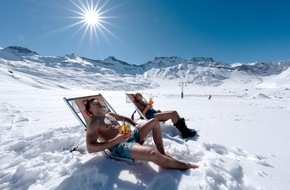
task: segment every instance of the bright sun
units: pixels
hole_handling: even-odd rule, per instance
[[[77,32],[81,30],[82,29],[84,29],[83,38],[89,32],[91,42],[94,37],[99,41],[99,36],[100,34],[104,37],[106,38],[105,33],[106,32],[110,34],[115,37],[109,30],[105,25],[111,24],[106,20],[110,18],[110,17],[104,15],[110,11],[108,10],[103,10],[105,6],[108,1],[101,1],[105,3],[101,5],[99,4],[100,0],[95,1],[91,0],[79,0],[76,2],[73,0],[70,1],[76,6],[77,10],[70,10],[73,12],[77,14],[77,16],[71,18],[77,19],[78,21],[74,24],[69,27],[72,27],[77,25],[81,26]]]
[[[85,21],[87,25],[92,26],[98,26],[100,22],[100,15],[98,15],[98,13],[94,11],[89,11],[85,13],[84,18]]]

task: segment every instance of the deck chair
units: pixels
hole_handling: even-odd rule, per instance
[[[135,107],[135,111],[132,113],[131,118],[133,120],[134,120],[134,116],[137,111],[138,115],[139,113],[140,119],[148,120],[144,114],[142,112],[137,106],[134,99],[134,94],[129,93],[125,93],[127,98],[128,101],[129,99],[129,102],[133,103]]]
[[[148,120],[144,114],[142,112],[137,106],[134,99],[134,94],[129,93],[125,93],[126,95],[126,102],[130,102],[134,104],[135,110],[132,114],[131,117],[132,120],[134,120],[134,116],[136,112],[139,114],[141,120],[142,119],[147,121]],[[149,102],[144,98],[143,97],[144,102],[148,102],[147,103]],[[161,123],[165,123],[167,121],[160,121]]]
[[[90,120],[90,117],[85,108],[85,106],[87,99],[92,98],[94,98],[100,102],[105,108],[104,112],[111,112],[116,113],[115,111],[101,94],[97,94],[97,95],[88,96],[71,98],[67,98],[65,97],[63,98],[65,102],[69,108],[83,126],[86,128]],[[107,149],[104,152],[103,150],[104,155],[109,158],[117,160],[125,161],[129,163],[133,163],[136,162],[132,159],[125,158],[119,157],[112,155],[111,151]]]

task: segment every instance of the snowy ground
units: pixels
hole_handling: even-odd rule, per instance
[[[230,81],[219,87],[208,87],[186,86],[184,90],[184,98],[180,99],[180,88],[177,83],[170,87],[163,85],[157,89],[144,90],[140,91],[148,98],[150,94],[154,96],[154,104],[156,108],[163,110],[177,110],[181,116],[185,117],[189,127],[199,130],[199,136],[186,140],[181,139],[178,131],[168,122],[162,124],[162,128],[166,152],[170,155],[181,160],[200,164],[200,169],[184,171],[178,171],[161,169],[154,164],[149,162],[133,165],[127,163],[106,158],[102,153],[88,154],[85,147],[85,131],[61,99],[65,97],[74,97],[101,93],[119,114],[130,116],[134,109],[132,104],[126,103],[125,91],[88,91],[77,87],[73,88],[50,87],[43,85],[35,86],[28,78],[20,79],[14,75],[0,74],[0,118],[1,122],[0,145],[0,189],[91,189],[164,189],[168,190],[183,189],[272,189],[287,190],[290,186],[289,176],[290,160],[289,146],[290,140],[290,91],[283,86],[266,88],[273,84],[265,83],[261,86],[249,85],[249,88],[240,87]],[[78,150],[72,153],[68,151],[76,145],[80,146]],[[153,146],[152,138],[149,138],[145,145]],[[212,94],[212,100],[208,100],[208,94]]]

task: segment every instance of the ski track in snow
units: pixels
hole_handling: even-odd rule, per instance
[[[6,103],[2,103],[1,105],[0,103],[0,112],[3,117],[1,117],[1,123],[3,124],[2,129],[7,132],[1,133],[1,139],[4,138],[9,138],[11,137],[7,137],[8,132],[18,137],[24,136],[23,135],[23,133],[21,129],[25,128],[28,125],[29,119],[25,116],[26,115],[12,106]]]

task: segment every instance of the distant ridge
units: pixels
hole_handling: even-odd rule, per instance
[[[3,49],[7,51],[8,51],[10,50],[15,53],[24,54],[34,54],[39,55],[39,54],[35,52],[30,50],[30,49],[24,47],[16,46],[10,46],[6,48]]]
[[[59,78],[71,85],[82,85],[86,86],[86,83],[95,83],[103,89],[129,89],[153,87],[159,85],[158,80],[185,81],[188,83],[204,86],[218,86],[222,84],[230,78],[234,76],[244,77],[247,80],[235,79],[237,81],[247,81],[252,80],[258,83],[264,81],[261,77],[277,75],[288,69],[290,65],[290,60],[286,61],[268,62],[242,63],[227,64],[216,60],[210,57],[200,57],[184,58],[175,56],[163,57],[157,57],[141,65],[135,65],[119,60],[112,56],[102,60],[95,60],[79,56],[73,53],[61,56],[43,56],[27,48],[18,46],[10,46],[0,50],[0,63],[7,65],[10,71],[20,72],[48,79]],[[99,79],[106,79],[107,82],[102,81]],[[23,63],[30,63],[28,65]],[[64,74],[59,75],[60,72]]]

